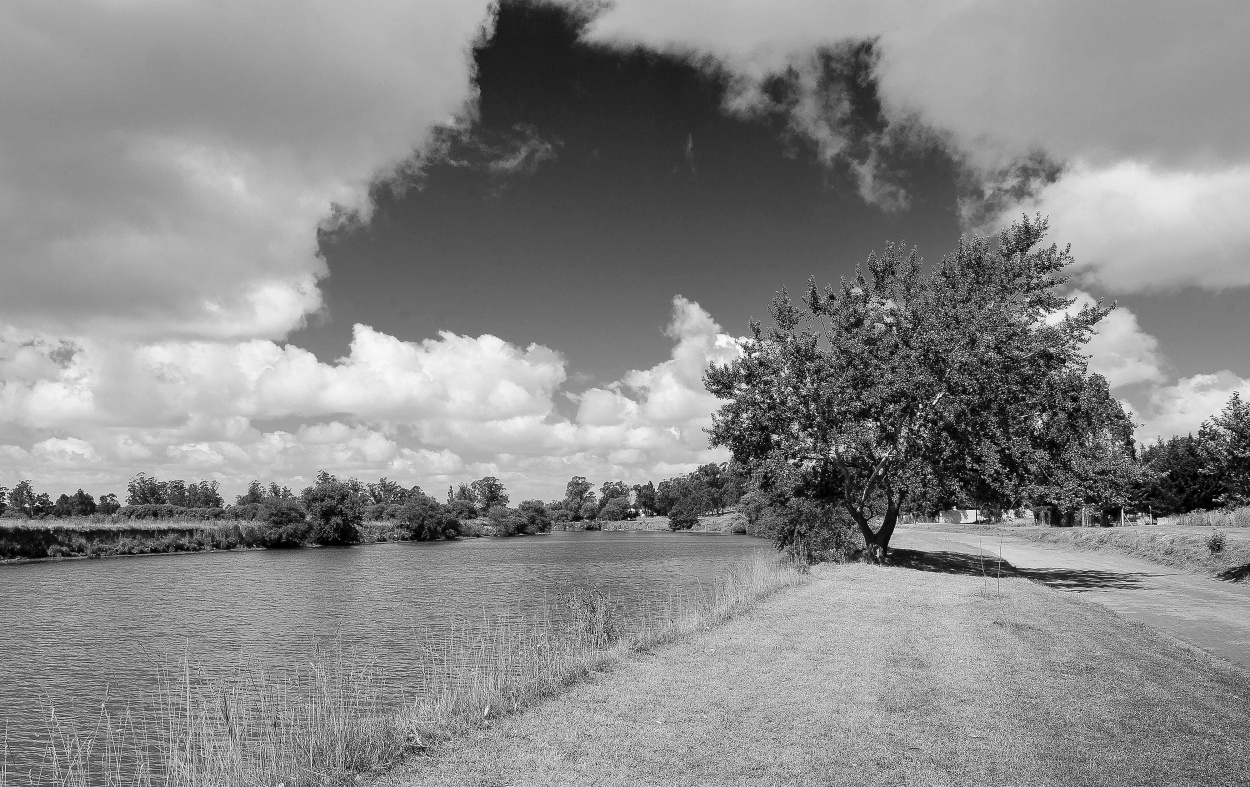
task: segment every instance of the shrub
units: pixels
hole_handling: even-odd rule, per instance
[[[1226,536],[1222,531],[1214,530],[1207,539],[1207,548],[1212,556],[1222,553],[1226,545]]]
[[[631,510],[626,499],[618,497],[614,497],[608,501],[598,515],[598,520],[609,521],[620,521],[630,517]]]
[[[488,511],[487,518],[496,531],[496,535],[505,536],[523,535],[528,533],[528,521],[516,511],[502,506],[494,506]]]
[[[311,540],[320,545],[342,545],[358,541],[358,528],[363,520],[363,507],[354,489],[348,484],[327,473],[321,472],[316,483],[303,491],[302,498],[311,526]]]
[[[448,512],[453,516],[462,522],[477,518],[479,513],[473,502],[465,499],[458,499],[453,500],[447,504]]]
[[[517,514],[526,521],[526,533],[549,533],[552,528],[552,518],[545,503],[540,500],[527,500],[518,505]]]
[[[738,503],[738,510],[745,520],[744,532],[751,535],[767,535],[764,531],[764,520],[767,504],[763,496],[759,492],[754,491],[743,494]]]
[[[687,530],[692,528],[698,521],[699,506],[692,497],[683,497],[676,502],[668,512],[670,530]]]
[[[269,548],[290,548],[302,546],[309,538],[311,529],[302,506],[295,499],[273,499],[262,504],[264,526],[262,530],[262,545]]]
[[[399,509],[396,519],[399,527],[413,540],[432,540],[440,538],[452,539],[461,536],[461,521],[446,508],[429,496],[420,494],[411,496]]]
[[[847,562],[859,558],[864,552],[863,538],[847,512],[841,506],[823,503],[806,498],[792,498],[783,505],[775,504],[767,507],[763,515],[763,528],[773,534],[777,547],[789,555],[812,563],[827,562]]]

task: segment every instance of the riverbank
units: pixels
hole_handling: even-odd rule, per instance
[[[631,520],[592,522],[589,528],[582,522],[565,524],[563,529],[574,530],[599,530],[603,532],[660,531],[672,530],[668,516],[649,516]],[[730,534],[746,534],[746,519],[737,511],[730,511],[719,515],[710,515],[700,516],[696,524],[683,532]]]
[[[119,519],[112,522],[62,520],[0,520],[0,565],[48,560],[79,559],[177,553],[190,553],[269,548],[264,523],[252,520],[229,520]],[[359,525],[357,544],[363,545],[411,540],[409,533],[392,521],[368,520]],[[461,538],[495,537],[495,530],[484,520],[470,520],[462,523]]]
[[[90,521],[71,519],[39,520],[0,520],[0,565],[48,560],[77,559],[156,554],[208,552],[226,550],[267,548],[263,522],[248,520],[199,520],[119,519],[115,521]],[[362,545],[410,540],[410,534],[394,521],[368,520],[359,525],[357,543]],[[657,516],[628,521],[605,522],[592,529],[607,532],[670,531],[668,517]],[[705,517],[689,532],[744,533],[740,514],[731,512],[717,517]],[[461,538],[497,537],[495,529],[486,518],[478,518],[461,522]],[[584,530],[588,528],[563,526],[554,530]]]
[[[856,565],[815,571],[815,580],[724,626],[639,658],[534,709],[453,743],[378,782],[386,787],[421,785],[658,785],[754,784],[976,785],[1245,785],[1250,748],[1243,734],[1250,722],[1250,678],[1247,673],[1066,594],[1021,579],[1005,578],[999,587],[981,577]]]

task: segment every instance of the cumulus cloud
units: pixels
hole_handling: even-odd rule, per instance
[[[375,2],[347,5],[331,2],[117,3],[14,1],[0,11],[0,106],[0,257],[6,277],[0,300],[7,321],[44,332],[141,337],[281,337],[321,304],[316,280],[327,273],[317,254],[317,230],[335,206],[368,212],[367,187],[373,177],[404,158],[432,124],[449,119],[469,95],[467,46],[486,17],[486,2]]]
[[[1085,347],[1090,370],[1104,376],[1112,389],[1138,383],[1162,383],[1165,379],[1163,368],[1165,363],[1158,349],[1158,340],[1140,327],[1137,317],[1131,310],[1123,306],[1119,306],[1100,321]],[[1064,314],[1075,315],[1085,308],[1096,304],[1097,300],[1087,292],[1077,291],[1072,295],[1073,303]]]
[[[1179,379],[1175,384],[1159,387],[1152,391],[1147,406],[1137,414],[1144,422],[1137,430],[1138,439],[1148,443],[1157,439],[1197,432],[1202,422],[1221,412],[1234,392],[1240,393],[1243,399],[1250,397],[1250,381],[1226,369],[1213,374],[1199,374]]]
[[[1019,216],[1019,211],[1048,215],[1057,237],[1072,245],[1078,277],[1114,292],[1158,291],[1193,286],[1219,289],[1250,284],[1250,227],[1244,219],[1250,207],[1250,164],[1203,172],[1163,169],[1131,160],[1100,168],[1083,161],[1075,163],[1056,180],[1000,214],[992,224],[1000,226]]]
[[[0,469],[10,482],[24,476],[55,485],[110,484],[114,490],[139,470],[174,477],[213,477],[236,491],[254,476],[299,485],[321,468],[368,477],[383,475],[435,487],[492,473],[522,492],[553,496],[573,474],[632,479],[658,478],[728,457],[708,448],[704,432],[717,401],[704,390],[701,376],[708,363],[732,360],[739,347],[698,304],[678,296],[666,332],[675,344],[670,358],[650,368],[627,372],[619,382],[581,392],[575,419],[558,417],[553,402],[567,379],[564,356],[542,345],[517,346],[492,335],[470,337],[447,332],[420,342],[405,341],[357,324],[348,356],[324,364],[304,349],[261,339],[241,341],[169,340],[138,345],[80,337],[68,342],[6,328],[0,336]],[[287,419],[293,427],[267,426]]]

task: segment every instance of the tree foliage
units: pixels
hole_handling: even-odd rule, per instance
[[[1239,392],[1234,392],[1222,411],[1203,424],[1199,434],[1205,446],[1208,459],[1208,472],[1217,478],[1222,490],[1217,502],[1226,506],[1250,505],[1250,405],[1242,400]]]
[[[506,507],[509,501],[509,497],[503,484],[496,477],[485,477],[474,481],[471,485],[474,501],[479,511],[487,511],[499,506]]]
[[[358,484],[340,480],[327,472],[321,470],[315,483],[301,492],[301,499],[311,525],[311,538],[315,543],[323,545],[342,545],[358,541],[358,528],[363,520],[364,505]]]
[[[635,515],[632,508],[628,505],[628,498],[618,496],[609,499],[608,503],[601,508],[597,516],[597,520],[602,521],[620,521],[633,518]]]
[[[766,331],[755,321],[738,361],[706,371],[706,388],[725,402],[713,418],[712,444],[730,448],[736,460],[752,466],[765,461],[782,462],[800,474],[807,498],[841,506],[860,529],[871,559],[883,560],[901,510],[910,503],[937,506],[961,499],[1002,506],[1031,495],[1111,497],[1114,491],[1098,485],[1075,485],[1056,466],[1081,475],[1092,462],[1112,473],[1132,459],[1131,424],[1101,381],[1088,374],[1082,349],[1094,326],[1110,309],[1098,306],[1067,314],[1073,302],[1059,295],[1069,251],[1040,246],[1048,225],[1026,218],[1000,233],[996,243],[986,238],[961,239],[956,250],[925,274],[917,255],[893,243],[838,288],[819,289],[813,280],[799,305],[782,290],[770,306],[774,327]],[[1087,429],[1082,445],[1074,447],[1069,438],[1080,428]]]
[[[292,548],[301,546],[310,538],[311,530],[304,508],[299,501],[289,498],[272,497],[261,503],[264,526],[262,533],[262,544],[269,548]]]
[[[461,532],[460,519],[447,507],[440,504],[433,498],[421,493],[407,495],[396,520],[412,540],[429,540],[458,538]]]

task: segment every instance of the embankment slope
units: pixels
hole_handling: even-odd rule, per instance
[[[1247,673],[1066,594],[1018,578],[986,583],[982,578],[894,568],[849,566],[820,570],[816,582],[780,595],[753,613],[646,656],[526,713],[502,720],[390,775],[383,783],[391,787],[415,785],[971,785],[1250,785],[1250,678]]]

